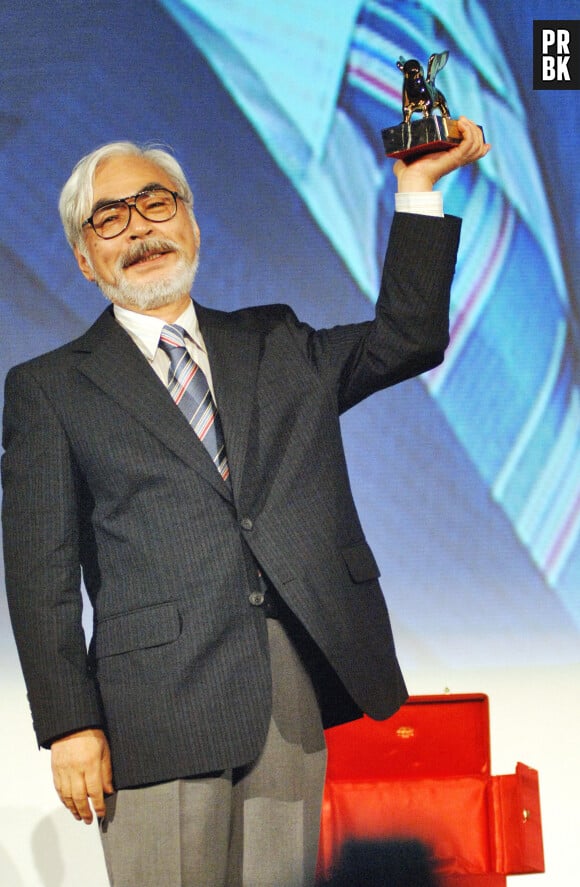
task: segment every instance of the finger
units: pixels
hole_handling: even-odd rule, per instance
[[[61,801],[77,821],[83,821],[89,825],[92,821],[93,817],[89,803],[87,790],[83,776],[74,774],[72,776],[67,772],[61,773],[57,770],[55,774],[54,782],[57,793]]]
[[[62,803],[77,820],[81,819],[72,796],[72,788],[70,782],[66,774],[62,774],[59,770],[53,767],[53,781],[55,789],[59,798]]]
[[[76,814],[75,818],[79,819],[89,825],[93,820],[93,815],[89,801],[89,792],[84,778],[78,777],[73,781],[72,788],[72,800]]]
[[[462,138],[458,146],[458,154],[462,154],[467,157],[473,155],[480,150],[483,141],[480,128],[465,118],[458,119],[458,128]]]
[[[104,792],[102,783],[100,779],[95,784],[87,783],[87,792],[94,811],[97,817],[101,818],[105,816],[106,810]]]
[[[393,171],[392,169],[394,175],[397,176],[400,171],[404,171],[407,165],[401,159],[397,159],[394,164],[393,167]]]
[[[87,792],[93,807],[95,814],[100,818],[104,817],[106,813],[105,794],[110,794],[113,792],[112,777],[112,771],[110,757],[107,753],[101,762],[99,769],[86,776],[86,784]]]
[[[106,811],[105,794],[112,794],[114,790],[112,779],[112,766],[110,752],[108,744],[104,744],[101,759],[98,765],[87,771],[85,775],[86,791],[92,805],[94,811],[97,817],[101,818],[106,815]]]
[[[112,762],[109,748],[107,744],[104,752],[102,762],[101,773],[103,789],[106,794],[112,794],[114,790],[112,770]]]
[[[77,821],[81,821],[82,818],[78,811],[75,803],[72,796],[63,795],[59,793],[60,800],[67,809]]]
[[[458,127],[462,135],[462,141],[459,146],[467,159],[467,163],[485,156],[492,146],[484,142],[483,132],[480,126],[467,118],[463,116],[458,119]]]
[[[57,791],[59,797],[62,803],[77,821],[81,821],[83,818],[81,813],[77,805],[77,801],[72,793],[72,788],[64,791]]]

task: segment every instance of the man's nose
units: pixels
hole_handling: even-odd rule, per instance
[[[133,206],[131,209],[131,217],[127,229],[130,237],[136,239],[150,234],[153,229],[153,223],[141,216]]]

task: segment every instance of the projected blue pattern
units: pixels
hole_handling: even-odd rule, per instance
[[[300,4],[284,4],[279,16],[254,0],[237,3],[234,10],[221,0],[162,0],[203,53],[253,125],[369,298],[376,294],[382,247],[391,217],[391,185],[384,186],[390,167],[383,154],[379,131],[401,120],[401,76],[394,63],[400,54],[425,61],[431,52],[453,47],[451,60],[438,79],[451,107],[485,123],[486,138],[494,144],[493,154],[475,171],[470,168],[455,174],[452,187],[445,181],[446,210],[464,217],[463,239],[452,303],[451,340],[444,364],[423,378],[495,499],[508,516],[530,556],[580,625],[580,432],[578,390],[569,302],[554,228],[524,112],[510,70],[481,4],[371,1],[366,3],[308,4],[309,17]],[[282,71],[294,56],[302,62],[271,85],[274,71]]]
[[[191,176],[202,230],[202,260],[194,294],[202,302],[226,309],[272,301],[289,302],[306,322],[325,326],[369,317],[392,210],[391,162],[383,159],[379,130],[400,120],[401,76],[394,63],[401,53],[426,59],[432,49],[449,47],[452,57],[437,79],[455,113],[464,110],[484,125],[494,150],[477,171],[464,171],[444,187],[446,211],[463,215],[462,247],[452,304],[452,342],[443,368],[362,403],[343,418],[350,473],[366,533],[379,561],[405,667],[577,660],[575,588],[579,586],[577,348],[568,301],[577,260],[574,249],[567,251],[568,290],[564,284],[557,240],[543,185],[549,180],[558,196],[554,220],[563,219],[574,245],[578,184],[555,166],[565,158],[566,126],[554,131],[540,175],[518,93],[483,7],[505,28],[502,44],[517,52],[522,71],[530,59],[525,34],[513,32],[507,19],[518,3],[373,3],[371,12],[387,29],[373,40],[359,0],[236,1],[104,0],[98,4],[26,0],[17,8],[0,6],[0,31],[8,36],[1,60],[0,135],[2,376],[11,365],[80,335],[104,308],[104,299],[80,275],[63,237],[56,210],[59,190],[77,159],[100,143],[119,138],[168,141]],[[0,626],[0,655],[10,648],[8,622]],[[561,99],[556,115],[574,113]]]

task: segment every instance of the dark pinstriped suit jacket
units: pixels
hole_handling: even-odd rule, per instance
[[[196,306],[208,350],[232,474],[231,494],[159,379],[108,309],[85,335],[64,347],[13,369],[7,378],[4,421],[3,518],[7,588],[12,618],[39,743],[90,725],[103,725],[110,739],[117,788],[223,769],[252,761],[262,745],[270,714],[270,682],[266,628],[262,611],[250,603],[257,560],[340,678],[321,700],[327,723],[349,718],[358,708],[377,718],[387,717],[404,701],[405,693],[374,558],[366,543],[352,499],[339,428],[339,414],[376,391],[440,363],[448,337],[448,306],[460,221],[395,214],[375,321],[317,331],[299,322],[288,307],[276,305],[225,313]],[[94,608],[94,637],[87,657],[81,625],[80,570]],[[416,259],[421,244],[428,244],[428,259],[421,266]]]

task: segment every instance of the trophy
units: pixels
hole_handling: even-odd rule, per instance
[[[445,66],[450,52],[446,50],[429,56],[426,78],[421,64],[415,59],[406,60],[401,56],[397,62],[397,66],[402,72],[404,78],[402,96],[403,120],[399,125],[381,130],[386,156],[410,162],[423,154],[446,150],[455,146],[462,140],[457,121],[451,118],[445,97],[441,91],[435,87],[435,75]],[[411,117],[416,112],[422,112],[422,118],[412,122]],[[440,116],[433,113],[437,108],[440,112]]]

